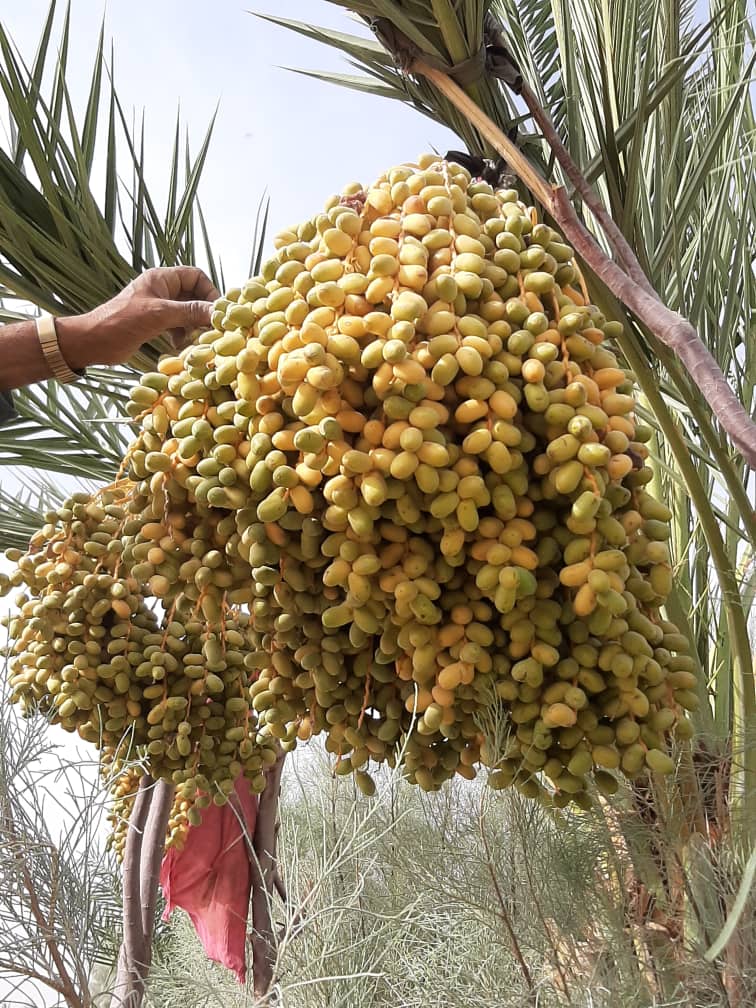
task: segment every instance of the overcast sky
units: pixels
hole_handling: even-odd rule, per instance
[[[452,134],[399,103],[362,95],[281,69],[285,66],[353,72],[341,54],[252,16],[249,8],[348,32],[365,31],[336,6],[320,0],[110,0],[105,16],[106,38],[115,40],[115,82],[124,107],[146,113],[148,174],[152,188],[160,194],[169,169],[176,110],[179,104],[196,148],[219,101],[219,114],[200,193],[216,251],[223,261],[227,281],[233,284],[246,277],[254,212],[261,193],[267,188],[271,196],[271,223],[275,231],[318,212],[326,197],[350,181],[368,182],[392,164],[409,159],[432,146],[445,150],[455,145]],[[102,0],[71,0],[72,20],[69,80],[78,105],[86,98],[93,55],[105,6]],[[2,21],[27,59],[31,59],[50,0],[2,0]]]

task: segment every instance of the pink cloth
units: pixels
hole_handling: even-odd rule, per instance
[[[189,828],[183,851],[171,849],[165,854],[161,867],[160,882],[166,902],[163,919],[167,920],[175,907],[180,907],[188,913],[207,955],[235,972],[241,984],[246,978],[245,950],[252,877],[248,845],[254,833],[258,803],[257,796],[252,793],[246,780],[241,776],[236,782],[236,790],[226,805],[219,807],[213,804],[203,811],[201,825]],[[239,820],[244,824],[245,836]]]

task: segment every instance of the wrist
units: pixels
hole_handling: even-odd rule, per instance
[[[93,364],[99,363],[95,330],[91,313],[82,315],[56,318],[55,322],[60,350],[65,361],[72,370],[79,371]]]

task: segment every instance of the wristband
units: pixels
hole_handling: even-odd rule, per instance
[[[62,355],[58,341],[54,318],[50,315],[42,315],[36,319],[36,327],[41,348],[46,362],[53,376],[58,382],[67,383],[76,381],[80,377],[69,366]]]

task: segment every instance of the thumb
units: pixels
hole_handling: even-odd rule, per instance
[[[199,300],[190,300],[188,301],[165,301],[163,306],[164,316],[164,324],[166,329],[176,329],[183,328],[189,330],[200,328],[209,328],[213,303]]]

